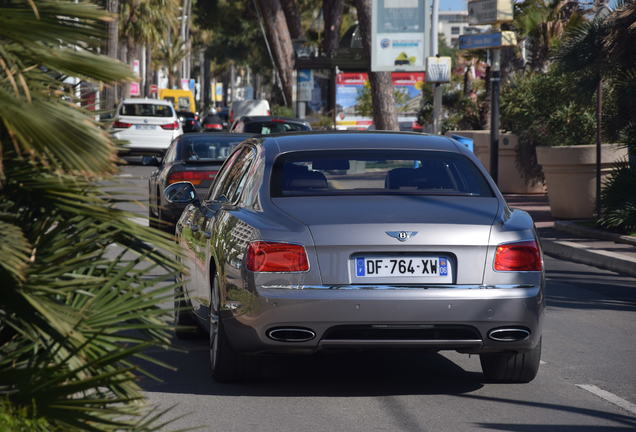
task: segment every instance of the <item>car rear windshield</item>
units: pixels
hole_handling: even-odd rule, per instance
[[[410,195],[452,195],[492,197],[493,192],[482,174],[470,159],[460,154],[441,151],[379,150],[336,150],[332,151],[311,151],[287,153],[278,157],[273,168],[271,184],[271,193],[273,197],[325,195],[385,195],[389,194]]]
[[[219,137],[207,135],[198,135],[194,137],[181,137],[181,143],[182,155],[181,159],[188,162],[209,161],[225,160],[235,146],[246,138],[240,136],[234,137]]]
[[[160,117],[173,117],[173,112],[171,107],[167,105],[152,104],[140,103],[133,103],[131,104],[122,104],[120,111],[120,115],[131,116]]]
[[[250,122],[245,125],[244,131],[248,133],[263,134],[268,134],[292,132],[303,131],[309,130],[309,127],[300,123],[290,123],[282,121],[269,121],[265,122]]]

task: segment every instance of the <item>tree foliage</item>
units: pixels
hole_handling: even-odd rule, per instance
[[[138,359],[152,360],[145,354],[149,346],[170,346],[170,313],[158,306],[172,296],[173,274],[178,268],[169,254],[176,251],[172,241],[165,235],[134,223],[132,214],[116,208],[122,201],[116,192],[108,192],[97,186],[116,170],[117,148],[106,130],[78,106],[74,84],[76,77],[100,86],[131,78],[129,69],[118,61],[95,54],[102,41],[103,22],[112,18],[93,4],[64,0],[46,1],[8,0],[0,3],[0,208],[0,395],[0,425],[55,431],[152,430],[160,425],[157,415],[145,410],[138,382]]]

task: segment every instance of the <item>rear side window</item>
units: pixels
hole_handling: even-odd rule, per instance
[[[492,197],[493,193],[485,178],[470,159],[461,154],[439,151],[379,150],[353,150],[346,151],[336,150],[334,151],[310,151],[289,153],[279,156],[274,165],[272,174],[271,193],[273,197],[322,195],[451,195]]]
[[[120,115],[131,116],[158,117],[173,117],[173,111],[172,107],[165,105],[152,104],[136,103],[131,104],[123,104],[120,109]]]
[[[251,122],[246,124],[244,128],[244,132],[260,134],[266,134],[281,133],[301,131],[306,131],[310,129],[303,124],[282,122]]]
[[[208,136],[207,134],[202,137],[190,138],[182,138],[182,155],[183,160],[188,161],[225,160],[229,155],[235,146],[242,141],[245,137],[220,137]]]

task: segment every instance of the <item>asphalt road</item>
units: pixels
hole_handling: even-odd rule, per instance
[[[217,384],[210,377],[207,365],[207,340],[174,343],[188,352],[154,352],[155,356],[175,366],[177,371],[151,368],[163,381],[143,380],[142,385],[149,399],[163,408],[176,405],[169,416],[183,416],[166,429],[196,427],[206,431],[414,431],[618,432],[636,430],[636,279],[578,264],[546,257],[547,279],[547,310],[543,338],[542,364],[537,378],[529,384],[516,385],[487,383],[482,378],[478,357],[446,352],[440,354],[415,351],[400,353],[355,353],[294,357],[269,357],[261,360],[258,378],[243,384]],[[126,165],[118,178],[125,196],[141,201],[126,206],[142,215],[148,214],[143,204],[147,199],[147,176],[152,168]]]

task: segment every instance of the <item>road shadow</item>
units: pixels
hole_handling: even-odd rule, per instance
[[[327,352],[314,355],[281,355],[261,356],[255,359],[250,378],[240,383],[226,384],[216,383],[211,377],[208,366],[208,353],[207,340],[194,341],[175,341],[175,345],[188,352],[165,351],[148,353],[153,357],[168,364],[176,366],[177,370],[170,370],[146,363],[142,366],[159,378],[161,382],[143,377],[140,383],[144,391],[192,394],[240,396],[312,396],[316,397],[400,395],[409,394],[458,394],[472,392],[482,387],[483,375],[479,373],[466,371],[440,354],[430,352],[414,351]]]
[[[551,432],[555,431],[564,432],[624,432],[636,430],[636,418],[629,415],[614,412],[554,403],[533,401],[513,399],[472,394],[459,394],[458,397],[477,401],[482,401],[497,402],[504,410],[506,405],[513,405],[520,406],[530,409],[540,409],[571,413],[580,416],[601,419],[619,424],[621,426],[595,425],[586,425],[578,424],[574,425],[564,424],[546,424],[500,423],[474,423],[475,430],[482,429],[499,431],[522,432]]]
[[[622,311],[636,311],[636,279],[600,269],[591,271],[585,271],[582,266],[581,271],[573,270],[564,270],[552,268],[556,263],[551,260],[546,260],[546,302],[549,307],[576,309],[598,309]]]

